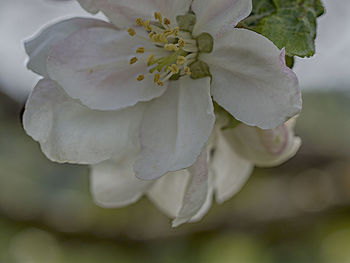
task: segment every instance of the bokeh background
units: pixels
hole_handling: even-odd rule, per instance
[[[300,263],[350,263],[350,72],[349,68],[350,50],[350,0],[324,0],[327,12],[319,21],[317,44],[317,55],[310,59],[298,59],[295,67],[304,93],[304,108],[297,125],[297,133],[303,140],[302,148],[295,158],[280,167],[271,169],[257,169],[243,189],[236,197],[222,205],[215,205],[200,223],[188,224],[175,229],[170,227],[170,220],[162,214],[146,199],[125,209],[103,209],[94,205],[89,194],[88,167],[72,165],[58,165],[47,160],[40,151],[39,146],[26,135],[21,126],[20,117],[25,100],[38,78],[24,67],[26,58],[22,43],[46,23],[73,16],[87,16],[74,0],[0,0],[0,257],[0,263],[61,263],[158,262],[165,263],[169,262]]]

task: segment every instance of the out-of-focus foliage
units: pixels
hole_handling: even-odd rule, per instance
[[[267,37],[280,48],[285,47],[287,55],[292,56],[309,57],[315,54],[315,42],[316,35],[317,17],[321,16],[324,12],[323,6],[320,0],[253,0],[253,9],[252,13],[248,18],[241,22],[240,26],[248,28],[257,32]]]

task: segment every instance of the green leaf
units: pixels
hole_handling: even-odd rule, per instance
[[[324,9],[320,0],[253,0],[253,10],[250,16],[240,23],[240,26],[250,29],[265,36],[275,43],[277,47],[281,48],[285,47],[288,56],[311,57],[315,52],[315,43],[317,22],[317,18],[324,13]]]

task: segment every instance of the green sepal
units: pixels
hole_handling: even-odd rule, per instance
[[[209,53],[211,53],[213,49],[214,41],[213,37],[208,33],[203,33],[196,37],[197,43],[198,48],[200,52]]]
[[[198,79],[206,77],[211,77],[211,75],[209,67],[206,63],[200,60],[198,60],[189,65],[189,67],[191,71],[191,78],[194,79]]]
[[[180,15],[176,17],[177,23],[180,29],[180,30],[190,32],[192,33],[194,27],[196,23],[196,15],[192,13],[189,13],[185,15]]]

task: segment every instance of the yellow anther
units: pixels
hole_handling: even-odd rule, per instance
[[[155,42],[161,42],[161,40],[160,39],[162,34],[158,33],[159,34],[154,34],[152,37],[152,41]]]
[[[150,36],[150,37],[153,42],[158,42],[159,38],[158,34],[155,34],[155,33]]]
[[[147,60],[147,65],[149,66],[153,64],[154,64],[154,55],[151,54],[151,56],[150,54]]]
[[[154,82],[157,83],[159,82],[160,78],[160,74],[156,73],[154,76]]]
[[[136,33],[134,29],[132,28],[130,28],[127,30],[130,36],[132,36],[136,35]]]
[[[154,32],[150,32],[149,35],[148,35],[151,40],[155,34]]]
[[[171,23],[169,19],[168,18],[164,18],[164,24],[166,25],[170,25]]]
[[[133,64],[137,62],[138,61],[137,57],[134,57],[130,59],[130,64]]]
[[[142,26],[144,25],[144,23],[142,18],[137,18],[136,21],[137,25]]]
[[[144,53],[145,51],[144,47],[139,47],[138,49],[137,47],[136,53]]]
[[[164,34],[160,34],[159,37],[159,41],[164,43],[168,43],[168,39],[167,38]]]
[[[168,67],[168,71],[169,69],[173,74],[177,74],[179,71],[179,69],[177,65],[176,64],[172,64],[172,65]]]
[[[186,57],[182,56],[178,56],[177,59],[177,63],[178,65],[182,65],[187,61]]]
[[[169,29],[166,29],[163,34],[166,38],[167,37],[173,34],[173,31]]]
[[[143,24],[144,28],[148,31],[152,31],[152,28],[150,26],[150,21],[148,20],[146,22],[145,20]]]
[[[189,67],[185,67],[184,70],[186,75],[191,75],[191,71]]]
[[[137,78],[138,81],[140,81],[144,80],[145,76],[144,78],[144,75],[139,75]]]
[[[162,23],[163,19],[162,15],[160,14],[162,13],[156,12],[154,14],[155,19],[159,21],[159,23]]]
[[[176,27],[173,31],[174,36],[177,37],[179,32],[179,27]]]
[[[184,47],[185,45],[185,40],[181,38],[178,40],[178,43],[179,47]]]
[[[168,51],[177,51],[180,49],[176,46],[178,45],[172,44],[167,44],[163,47]]]

